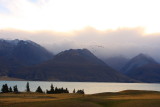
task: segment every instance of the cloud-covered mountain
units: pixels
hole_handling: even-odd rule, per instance
[[[129,61],[128,62],[121,70],[122,73],[127,74],[131,72],[135,69],[142,66],[150,64],[158,64],[153,58],[147,55],[143,54],[140,54],[134,57]]]
[[[15,39],[17,40],[5,40],[1,39],[0,42],[0,55],[1,57],[5,57],[7,59],[13,59],[13,58],[21,63],[29,65],[41,63],[41,62],[51,59],[53,56],[53,54],[49,52],[44,48],[38,44],[37,44],[34,42],[27,40],[28,41],[21,40]]]
[[[157,81],[159,84],[160,80],[160,64],[159,64],[151,57],[147,55],[141,54],[140,54],[136,56],[129,61],[123,68],[122,70],[121,68],[121,72],[122,72],[128,76],[134,79],[144,82],[156,83]]]
[[[104,62],[113,68],[118,71],[120,71],[125,64],[129,61],[129,59],[122,56],[113,56],[115,57],[110,57],[102,60],[104,61]]]
[[[13,72],[12,76],[25,79],[34,80],[50,80],[69,81],[92,81],[103,82],[101,81],[110,82],[135,82],[135,81],[114,70],[99,59],[88,50],[86,49],[71,49],[58,53],[60,54],[55,55],[54,59],[51,60],[42,64],[32,67],[21,70],[14,74]]]
[[[8,29],[0,30],[0,36],[1,38],[10,39],[15,39],[17,38],[25,40],[31,40],[43,46],[56,54],[62,51],[70,49],[78,49],[87,48],[99,58],[104,59],[106,59],[110,57],[117,56],[121,55],[128,58],[131,58],[140,53],[145,53],[151,55],[156,61],[160,62],[159,47],[160,43],[159,41],[160,37],[160,33],[154,34],[146,34],[144,28],[121,28],[113,30],[105,30],[103,31],[95,29],[90,27],[87,27],[81,30],[78,30],[67,32],[43,31],[34,31],[32,32],[13,29]]]
[[[0,42],[0,76],[4,76],[8,77],[19,78],[29,80],[48,80],[71,81],[94,81],[117,82],[137,82],[134,80],[145,82],[160,82],[160,66],[153,58],[149,56],[144,54],[140,54],[134,57],[128,61],[123,57],[113,57],[108,59],[106,64],[87,49],[72,49],[61,52],[54,56],[44,48],[36,43],[31,41],[19,40],[18,39],[14,40],[5,40],[1,39]],[[121,71],[122,73],[116,71],[107,65],[110,64],[114,68],[118,69],[125,63],[126,63],[124,67],[122,67]],[[125,75],[121,74],[124,73]]]
[[[28,66],[41,63],[52,58],[53,58],[53,54],[52,54],[46,50],[46,49],[35,43],[31,41],[17,40],[19,39],[13,40],[5,40],[1,39],[0,42],[0,75],[9,75],[7,74],[11,71],[14,71],[19,68],[23,66]]]

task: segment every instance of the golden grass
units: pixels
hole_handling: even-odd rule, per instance
[[[16,94],[12,93],[4,94],[0,94],[0,106],[9,107],[42,107],[53,106],[54,104],[54,107],[154,107],[160,107],[160,92],[148,91],[128,90],[130,91],[125,91],[113,93],[103,93],[91,95],[70,94],[49,94],[29,93],[24,93]]]
[[[7,104],[22,103],[32,102],[43,101],[47,101],[58,100],[67,99],[80,97],[83,95],[75,94],[48,94],[32,93],[17,93],[19,94],[11,93],[6,93],[4,94],[0,94],[0,104],[7,105],[5,104],[9,105]]]

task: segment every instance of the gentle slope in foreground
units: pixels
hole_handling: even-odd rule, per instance
[[[115,92],[111,93],[107,92],[108,93],[103,93],[91,95],[70,94],[41,94],[31,93],[11,94],[0,94],[0,106],[9,107],[48,107],[52,106],[57,107],[99,107],[132,107],[134,104],[134,107],[154,107],[160,107],[160,92],[152,91],[147,91],[129,90],[125,90],[127,91]]]

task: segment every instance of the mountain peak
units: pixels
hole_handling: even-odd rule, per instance
[[[18,45],[19,43],[24,44],[28,44],[37,45],[39,45],[34,42],[30,40],[22,40],[18,39],[10,40],[0,39],[0,42],[8,43],[12,45]]]
[[[142,53],[139,54],[135,57],[146,58],[151,58],[149,55]]]
[[[50,80],[69,81],[106,81],[123,82],[127,81],[129,82],[133,81],[131,82],[135,81],[131,79],[118,72],[115,71],[115,70],[108,66],[102,61],[92,54],[89,50],[85,49],[71,49],[62,52],[54,56],[54,58],[46,62],[41,64],[34,67],[29,68],[26,73],[27,74],[21,73],[17,73],[21,76],[19,77],[24,77],[25,79],[38,80]]]
[[[157,64],[157,63],[153,58],[148,55],[146,55],[142,53],[134,57],[123,67],[121,71],[124,73],[127,73],[133,70],[134,69],[135,69],[144,65],[151,64]]]
[[[56,55],[58,56],[67,55],[65,54],[72,56],[83,56],[84,54],[87,55],[94,55],[87,49],[71,49],[63,51]]]
[[[15,60],[28,65],[37,64],[52,58],[54,56],[44,48],[38,44],[29,40],[18,40],[20,39],[8,40],[0,39],[0,57],[2,57],[6,59],[12,59],[14,58]]]
[[[136,56],[142,56],[140,57],[148,56],[145,54],[141,53]]]
[[[88,63],[92,64],[90,63],[95,64],[101,64],[105,65],[105,63],[99,59],[87,49],[71,49],[69,50],[68,50],[61,52],[54,57],[55,60],[61,62],[65,63],[78,64],[76,63],[83,64]]]
[[[146,61],[147,64],[147,62],[150,63],[157,63],[153,58],[148,55],[141,53],[140,54],[131,59],[131,60],[139,62],[138,61],[140,62],[143,61]]]

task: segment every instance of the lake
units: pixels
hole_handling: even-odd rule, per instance
[[[41,85],[42,90],[45,91],[50,89],[50,85],[53,84],[54,87],[58,87],[59,88],[63,87],[64,88],[68,88],[69,92],[73,92],[74,87],[76,90],[80,89],[84,89],[84,90],[86,94],[91,94],[105,92],[116,92],[124,90],[131,90],[129,89],[136,90],[149,90],[160,91],[160,84],[150,83],[116,83],[100,82],[57,82],[35,81],[28,81],[30,85],[30,89],[31,91],[35,91],[39,85],[40,87]],[[0,81],[0,90],[2,86],[2,85],[7,83],[9,85],[7,86],[12,86],[17,85],[19,91],[25,91],[26,87],[26,85],[27,81]]]

